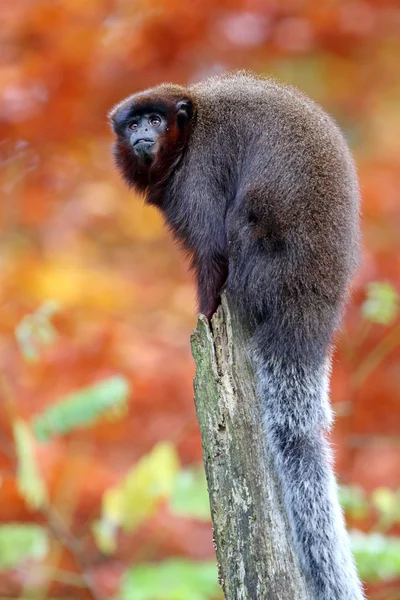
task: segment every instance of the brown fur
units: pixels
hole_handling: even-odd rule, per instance
[[[323,110],[297,90],[268,79],[257,78],[244,72],[210,79],[187,88],[165,84],[129,97],[114,108],[111,118],[117,137],[115,148],[116,162],[128,183],[144,192],[147,201],[159,207],[174,235],[190,255],[197,282],[200,311],[210,318],[218,305],[220,292],[223,286],[254,329],[252,345],[260,389],[265,404],[267,433],[285,495],[285,501],[297,550],[310,585],[310,597],[320,600],[361,600],[363,596],[355,571],[343,522],[337,500],[324,432],[329,422],[329,410],[326,403],[326,366],[333,334],[340,320],[350,281],[358,260],[359,224],[359,193],[354,164],[341,132]],[[145,168],[136,161],[126,131],[127,118],[144,105],[162,109],[168,120],[168,133],[157,140],[153,164]],[[181,101],[187,108],[179,118]]]

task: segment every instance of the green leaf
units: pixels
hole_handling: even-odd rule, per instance
[[[395,288],[389,282],[370,282],[367,287],[367,298],[362,306],[362,312],[365,318],[371,322],[383,325],[389,325],[396,319],[399,309],[399,296]]]
[[[44,559],[48,551],[48,541],[45,529],[37,525],[8,524],[6,525],[0,525],[0,569],[6,569],[16,566],[24,560],[29,559],[40,560]]]
[[[392,525],[400,518],[400,507],[398,494],[390,489],[385,487],[379,487],[374,490],[372,494],[372,502],[379,514],[379,524],[380,528],[385,529],[389,528]]]
[[[103,497],[103,515],[110,521],[117,524],[130,531],[143,521],[154,513],[160,500],[169,499],[173,491],[179,469],[179,460],[175,447],[169,442],[160,442],[131,469],[120,484],[106,491]]]
[[[121,590],[121,600],[209,600],[216,597],[222,597],[219,590],[217,568],[214,562],[193,562],[181,559],[172,559],[156,564],[140,564],[133,567],[127,572],[122,581]]]
[[[17,326],[15,330],[15,335],[21,351],[25,359],[29,362],[37,361],[39,358],[41,346],[53,344],[58,335],[56,330],[51,322],[51,318],[59,309],[58,305],[54,300],[49,300],[42,305],[37,311],[24,317]]]
[[[182,470],[178,475],[174,491],[171,499],[170,506],[174,512],[183,517],[193,518],[206,521],[210,521],[211,517],[210,512],[209,499],[205,474],[202,466],[197,468],[190,468]]]
[[[366,534],[354,530],[351,534],[352,549],[356,558],[359,571],[362,578],[367,581],[386,581],[400,576],[400,538],[386,536],[380,533]]]
[[[18,489],[21,495],[25,500],[30,508],[35,509],[43,507],[47,502],[47,492],[45,484],[40,474],[35,455],[35,441],[31,430],[28,424],[24,421],[20,419],[16,419],[13,423],[13,432],[18,462],[17,465],[17,483]]]
[[[179,469],[179,458],[173,445],[169,442],[160,442],[133,467],[119,484],[108,489],[103,495],[101,519],[94,524],[93,531],[98,546],[104,553],[112,553],[115,549],[115,537],[118,526],[128,531],[133,531],[137,526],[150,517],[157,511],[160,501],[169,500],[176,484],[176,480]]]
[[[66,396],[34,419],[33,424],[34,431],[39,440],[46,441],[56,435],[67,433],[79,427],[91,426],[94,422],[104,415],[112,415],[118,410],[126,409],[128,398],[130,394],[129,382],[123,376],[114,376],[100,382],[79,390]]]

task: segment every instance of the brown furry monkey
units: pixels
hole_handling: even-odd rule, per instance
[[[147,201],[161,210],[170,229],[189,254],[197,282],[200,311],[210,318],[218,306],[221,291],[224,287],[253,328],[252,353],[265,412],[265,430],[282,486],[294,542],[314,600],[360,600],[364,597],[351,554],[331,463],[331,450],[324,436],[332,421],[328,398],[329,353],[332,337],[340,319],[351,278],[358,259],[359,227],[359,190],[352,158],[341,132],[320,107],[293,88],[241,72],[210,79],[187,88],[167,83],[126,98],[109,113],[116,137],[115,160],[127,184],[144,193]],[[254,590],[254,600],[260,600]]]

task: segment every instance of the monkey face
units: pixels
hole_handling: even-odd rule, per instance
[[[116,114],[113,122],[115,131],[119,137],[129,149],[138,162],[151,165],[156,155],[162,139],[165,135],[168,125],[166,117],[160,112],[144,112],[136,111],[126,115],[123,110],[121,114]]]
[[[165,134],[167,127],[167,121],[163,115],[155,113],[135,114],[128,126],[130,136],[129,141],[134,153],[139,160],[151,165],[157,152],[160,141]]]
[[[147,188],[150,183],[166,179],[178,162],[186,143],[190,121],[192,117],[192,103],[190,99],[174,93],[165,97],[154,97],[149,94],[140,94],[132,96],[123,101],[114,108],[109,115],[112,128],[117,138],[114,147],[114,154],[117,165],[128,184],[141,190]]]

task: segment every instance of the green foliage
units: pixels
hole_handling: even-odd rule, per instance
[[[210,521],[211,517],[210,513],[209,500],[205,475],[203,467],[183,469],[178,475],[174,491],[171,499],[170,506],[174,512],[183,517],[193,518],[201,520]]]
[[[123,376],[114,376],[100,382],[67,395],[57,403],[49,407],[45,412],[34,419],[33,426],[36,436],[42,441],[46,441],[55,435],[68,433],[78,427],[89,426],[96,422],[101,417],[105,415],[110,416],[126,408],[127,402],[130,392],[129,382]]]
[[[203,562],[197,563],[186,560],[173,559],[155,564],[140,564],[129,569],[123,579],[121,589],[121,600],[210,600],[210,598],[219,597],[219,590],[217,569],[214,562]]]
[[[400,538],[391,537],[385,536],[379,533],[368,534],[364,534],[360,532],[351,532],[352,547],[358,566],[361,577],[367,581],[389,580],[400,576]]]
[[[379,519],[378,525],[380,530],[386,530],[394,524],[400,524],[400,490],[394,491],[388,488],[382,487],[378,487],[372,494],[372,503],[378,513]]]
[[[24,421],[20,419],[16,419],[13,423],[13,432],[17,457],[17,485],[20,493],[27,503],[30,508],[35,509],[43,507],[47,502],[47,492],[45,484],[40,474],[35,456],[35,441],[31,430],[28,424]]]
[[[101,519],[93,525],[93,531],[98,547],[105,553],[113,553],[116,549],[116,535],[119,527],[127,531],[132,531],[144,521],[152,516],[157,510],[161,501],[166,501],[173,512],[182,517],[193,518],[206,521],[210,521],[210,512],[207,488],[204,470],[202,466],[180,470],[179,458],[173,445],[168,442],[161,442],[155,446],[151,452],[146,455],[130,470],[121,483],[109,489],[104,493]]]
[[[95,523],[93,531],[97,544],[103,552],[108,553],[115,551],[115,535],[117,528],[121,527],[128,531],[132,531],[141,523],[154,514],[162,500],[169,500],[174,489],[179,468],[179,460],[176,450],[170,442],[160,442],[133,467],[119,484],[107,490],[103,496],[101,520]]]
[[[399,309],[399,295],[393,286],[387,282],[370,282],[367,287],[367,298],[362,306],[362,312],[365,318],[371,322],[383,325],[389,325],[396,319]]]
[[[37,525],[7,524],[5,525],[0,525],[0,569],[5,569],[17,566],[26,559],[41,560],[45,557],[48,551],[48,543],[46,531],[41,527]]]
[[[369,511],[369,504],[364,490],[357,486],[347,486],[341,485],[339,488],[339,499],[343,508],[350,517],[356,519],[365,517]]]
[[[394,491],[385,487],[376,488],[368,498],[365,493],[359,486],[340,486],[339,491],[340,501],[347,515],[354,519],[361,519],[367,516],[373,512],[378,518],[376,527],[382,532],[387,530],[392,526],[400,523],[400,490]]]
[[[376,526],[381,532],[366,534],[357,531],[351,533],[352,546],[362,578],[368,581],[387,580],[400,576],[400,538],[385,536],[382,532],[386,530],[393,525],[400,523],[400,491],[393,491],[388,488],[376,488],[369,498],[358,486],[340,486],[340,500],[348,515],[353,518],[363,518],[373,511],[378,517]]]
[[[58,334],[51,321],[52,316],[59,310],[59,305],[54,301],[50,300],[43,303],[39,309],[34,313],[25,316],[16,327],[15,334],[21,351],[25,359],[29,362],[33,362],[37,361],[40,355],[41,346],[53,344]]]

